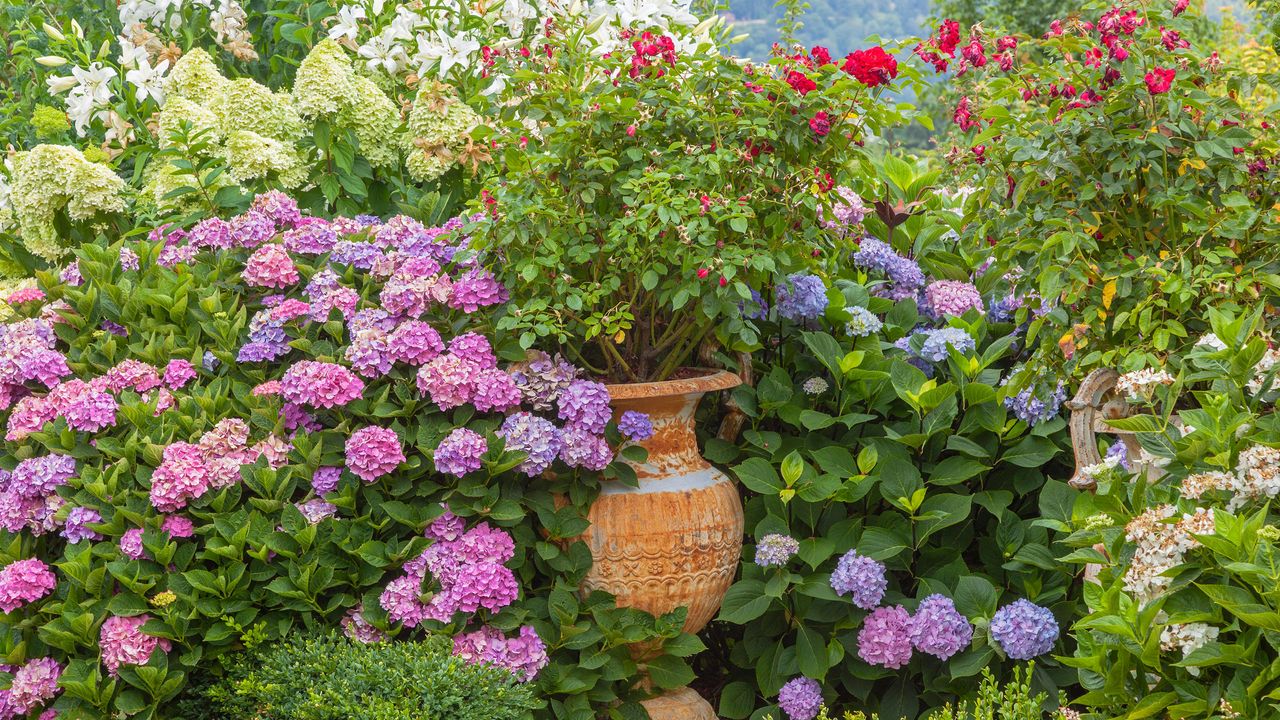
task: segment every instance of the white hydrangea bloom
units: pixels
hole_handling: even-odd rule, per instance
[[[1121,375],[1117,382],[1116,388],[1125,397],[1136,400],[1141,399],[1149,399],[1157,387],[1163,385],[1171,385],[1175,379],[1166,371],[1160,370],[1143,369]]]

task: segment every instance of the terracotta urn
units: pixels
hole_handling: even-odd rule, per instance
[[[628,409],[648,414],[654,427],[653,437],[640,443],[649,453],[645,463],[631,463],[637,474],[638,488],[608,480],[588,515],[591,525],[583,537],[592,551],[593,565],[582,586],[583,593],[598,589],[614,594],[619,606],[638,608],[658,616],[683,606],[689,608],[684,630],[695,634],[712,620],[732,582],[740,559],[744,526],[743,507],[735,484],[701,456],[694,429],[695,412],[703,394],[739,386],[741,378],[727,371],[699,370],[686,379],[608,386],[616,419]],[[652,720],[714,720],[716,716],[709,703],[686,686],[644,702]],[[631,648],[634,655],[642,662],[648,650],[642,646]]]

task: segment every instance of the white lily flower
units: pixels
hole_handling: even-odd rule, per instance
[[[126,73],[126,81],[135,86],[136,90],[135,94],[138,101],[143,102],[149,97],[153,98],[157,104],[163,106],[165,100],[163,87],[165,74],[169,67],[169,60],[163,60],[153,67],[146,58],[139,61],[138,66]]]
[[[352,5],[345,5],[337,12],[337,22],[329,28],[328,35],[329,39],[338,40],[345,37],[354,41],[357,37],[360,25],[360,21],[365,20],[367,16],[363,7]]]
[[[140,63],[149,62],[149,57],[145,47],[135,45],[128,37],[122,36],[118,38],[122,49],[118,58],[120,67],[127,70],[140,67]]]
[[[367,66],[372,70],[380,68],[393,76],[408,66],[409,59],[405,50],[396,40],[394,28],[387,28],[377,36],[372,38],[358,49],[358,54],[365,59]]]
[[[438,63],[438,76],[445,77],[454,66],[466,69],[471,66],[472,57],[482,46],[470,33],[463,32],[452,36],[441,34],[431,37],[421,33],[418,37],[419,53],[414,59],[421,67],[418,75],[424,75],[427,67],[434,61]]]
[[[501,6],[499,14],[499,22],[505,25],[514,35],[522,32],[526,21],[538,17],[538,11],[533,5],[523,0],[504,0]]]
[[[396,16],[389,25],[396,40],[411,40],[416,29],[425,23],[423,16],[409,9],[403,5],[398,5],[396,9]]]
[[[67,101],[67,113],[79,137],[84,137],[88,128],[100,106],[91,95],[83,92],[78,89],[70,94]]]
[[[46,83],[51,94],[57,95],[67,91],[79,85],[79,80],[74,76],[63,76],[59,77],[50,77],[46,79]]]
[[[72,74],[78,82],[79,86],[83,93],[91,97],[95,103],[104,104],[109,104],[113,96],[110,83],[118,74],[114,68],[106,67],[100,62],[93,62],[87,69],[77,68],[72,68]]]

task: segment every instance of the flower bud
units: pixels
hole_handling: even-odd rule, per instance
[[[48,35],[55,40],[60,41],[65,41],[65,36],[60,29],[46,22],[42,24],[42,28],[46,33]]]
[[[46,67],[58,67],[67,63],[67,59],[57,56],[42,56],[35,59],[35,61],[39,64]]]

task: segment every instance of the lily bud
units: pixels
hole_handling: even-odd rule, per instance
[[[78,39],[84,39],[84,33],[83,29],[74,17],[71,21],[72,28],[74,33]]]
[[[596,33],[603,25],[608,18],[608,16],[602,14],[589,23],[584,29],[584,34],[590,35]]]
[[[57,56],[44,56],[36,58],[35,61],[39,64],[46,67],[58,67],[68,63],[67,59]]]
[[[706,19],[700,23],[693,29],[692,34],[695,36],[703,35],[720,22],[720,16],[713,16]]]
[[[60,41],[65,41],[65,35],[60,30],[60,29],[46,22],[42,24],[42,28],[46,33],[48,35],[55,40]]]

